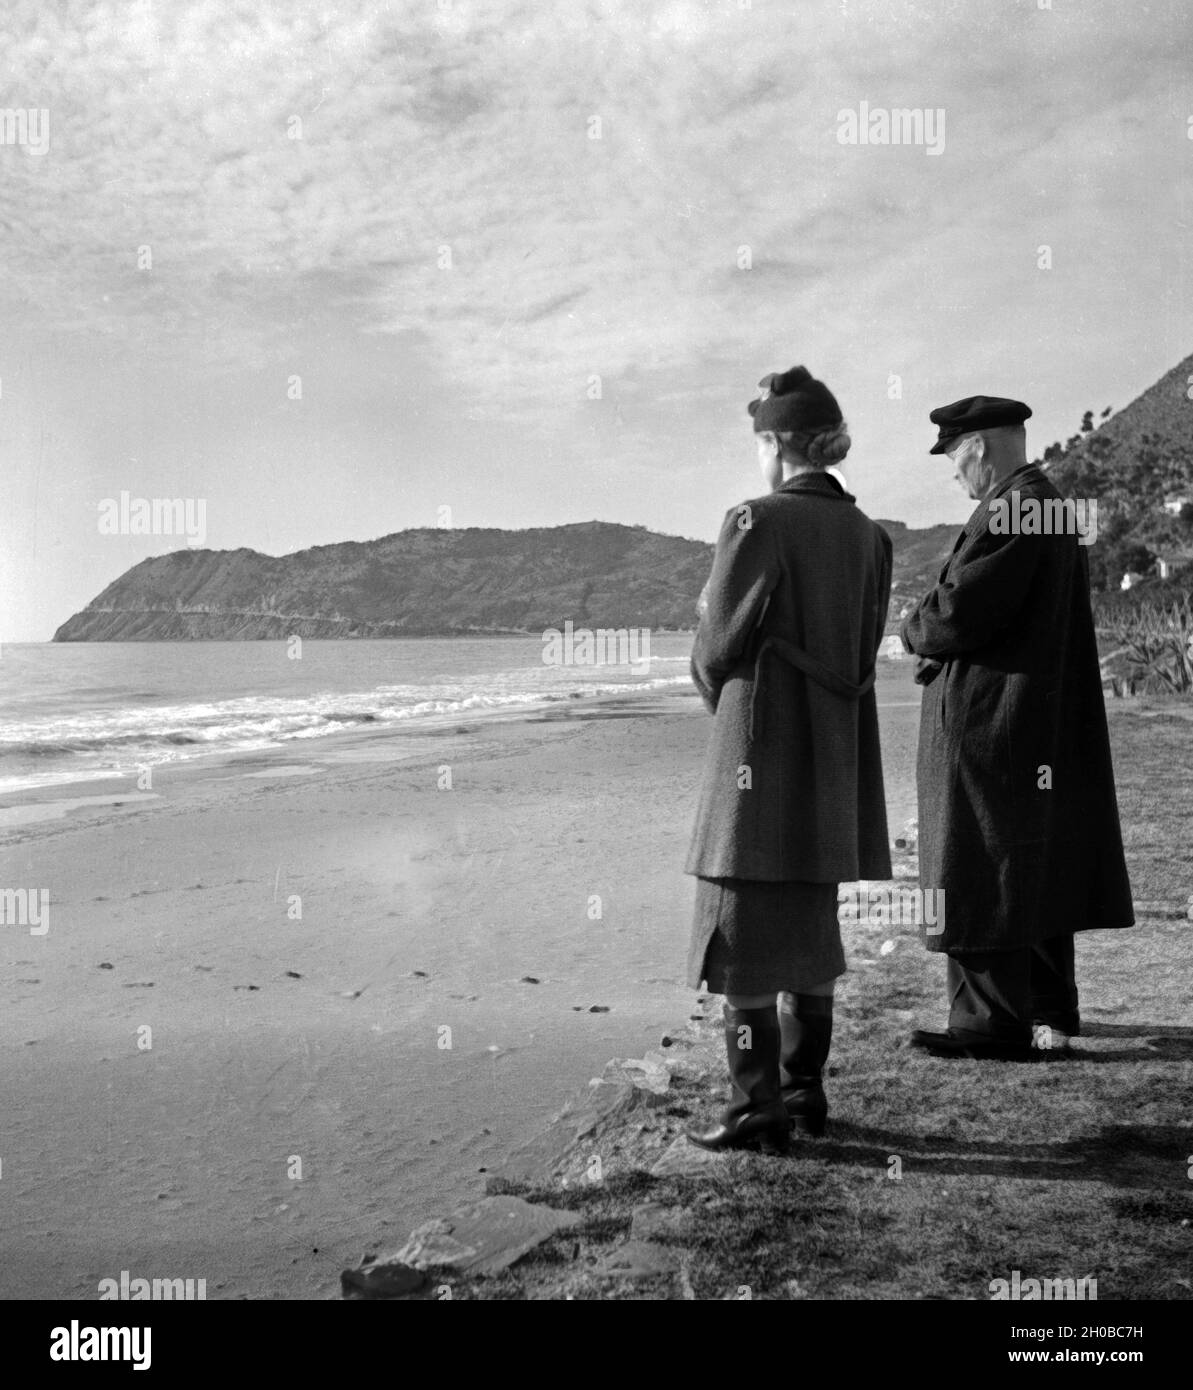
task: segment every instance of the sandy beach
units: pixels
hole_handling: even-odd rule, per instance
[[[612,1056],[639,1056],[689,1016],[694,996],[681,982],[693,882],[682,874],[709,721],[693,693],[601,700],[417,732],[358,731],[295,748],[155,770],[152,789],[136,791],[132,778],[4,798],[0,813],[6,884],[49,890],[49,930],[39,937],[10,926],[4,934],[4,1248],[0,1298],[94,1297],[103,1277],[206,1278],[208,1298],[335,1297],[340,1269],[396,1244],[539,1127]],[[891,835],[914,813],[913,763],[918,699],[908,664],[883,665],[879,689]]]

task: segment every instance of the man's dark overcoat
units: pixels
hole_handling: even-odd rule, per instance
[[[921,888],[943,890],[943,934],[924,933],[928,949],[956,952],[1014,950],[1066,932],[1133,925],[1132,901],[1124,858],[1090,596],[1087,553],[1074,534],[997,534],[990,524],[995,499],[1059,499],[1060,495],[1041,470],[1031,464],[1009,476],[976,508],[932,590],[918,602],[901,627],[907,650],[944,664],[923,693],[917,770]]]
[[[803,472],[765,496],[729,510],[720,532],[692,658],[692,678],[715,719],[687,871],[700,877],[833,882],[891,877],[873,670],[889,604],[892,545],[886,532],[862,513],[833,475]]]

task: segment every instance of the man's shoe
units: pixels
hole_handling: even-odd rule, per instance
[[[958,1032],[951,1029],[944,1032],[914,1030],[911,1036],[912,1047],[928,1052],[931,1056],[979,1060],[1022,1061],[1028,1062],[1038,1060],[1041,1055],[1027,1039],[1021,1042]]]
[[[1043,1055],[1057,1057],[1071,1057],[1073,1053],[1070,1035],[1062,1030],[1046,1024],[1033,1024],[1032,1049]]]

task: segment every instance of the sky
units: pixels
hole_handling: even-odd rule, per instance
[[[601,519],[712,540],[726,508],[761,491],[747,405],[761,376],[803,362],[838,395],[854,441],[844,472],[864,511],[915,525],[963,521],[972,507],[931,445],[930,409],[976,392],[1028,401],[1030,453],[1074,432],[1085,409],[1121,408],[1193,349],[1193,8],[1184,0],[669,0],[356,0],[311,5],[300,0],[5,0],[0,42],[0,641],[40,641],[134,563],[189,543],[182,535],[106,534],[104,504],[130,498],[202,501],[206,547],[283,552],[430,525],[528,527]],[[848,143],[849,130],[895,109],[928,114],[908,143]]]

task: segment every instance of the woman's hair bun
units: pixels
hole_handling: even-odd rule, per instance
[[[809,462],[820,467],[825,467],[842,461],[847,455],[851,447],[851,439],[843,422],[817,434],[808,443],[806,453]]]

